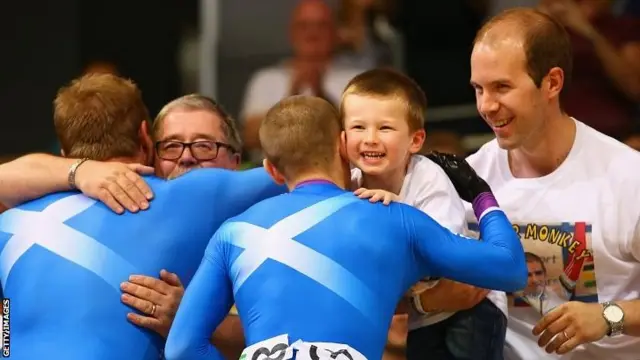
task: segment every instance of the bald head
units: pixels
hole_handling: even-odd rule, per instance
[[[484,47],[490,47],[498,50],[503,47],[520,47],[524,53],[527,71],[538,88],[543,79],[553,67],[557,67],[562,69],[564,73],[564,84],[569,85],[572,71],[572,55],[570,39],[564,27],[557,21],[543,12],[529,8],[513,8],[505,11],[490,19],[478,32],[474,41],[474,51]]]
[[[301,0],[294,9],[291,17],[290,36],[292,46],[296,57],[306,60],[320,61],[329,59],[333,52],[336,35],[336,29],[334,21],[334,15],[331,8],[322,0]]]
[[[295,6],[292,17],[294,21],[298,18],[305,18],[313,16],[317,16],[326,17],[331,19],[333,15],[331,9],[325,1],[321,0],[302,0]]]
[[[534,28],[543,26],[555,22],[545,14],[537,10],[529,8],[513,8],[503,12],[490,19],[478,32],[474,41],[474,44],[481,42],[486,43],[498,43],[510,40],[523,41],[528,32],[535,31]]]

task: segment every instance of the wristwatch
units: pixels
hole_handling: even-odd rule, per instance
[[[68,175],[68,181],[69,187],[73,190],[77,189],[76,182],[76,174],[78,167],[79,167],[84,163],[90,159],[87,158],[81,158],[83,159],[79,159],[72,164],[69,170]]]
[[[622,308],[610,300],[609,302],[602,303],[603,307],[603,316],[608,324],[609,328],[607,335],[611,337],[612,336],[622,335],[623,331],[624,312]]]

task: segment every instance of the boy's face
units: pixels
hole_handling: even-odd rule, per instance
[[[364,174],[377,176],[391,174],[396,171],[405,171],[406,162],[410,155],[419,151],[424,141],[424,130],[411,132],[406,120],[407,114],[406,106],[399,100],[390,98],[388,99],[350,94],[345,97],[343,105],[344,121],[346,136],[346,148],[348,157],[352,164],[362,170]]]

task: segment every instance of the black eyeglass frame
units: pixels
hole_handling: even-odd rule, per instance
[[[219,154],[220,148],[225,148],[232,153],[238,152],[229,144],[217,141],[207,140],[202,140],[191,142],[183,142],[175,140],[165,140],[163,141],[157,141],[155,144],[155,148],[157,156],[161,159],[170,161],[174,161],[179,159],[183,154],[186,148],[190,148],[189,149],[192,155],[196,160],[201,161],[209,161],[217,159]],[[196,154],[193,149],[193,146],[199,144],[204,144],[202,143],[210,144],[213,150],[215,149],[213,156],[209,157],[201,157]],[[164,144],[176,144],[181,146],[180,152],[179,152],[177,157],[166,157],[161,149]]]

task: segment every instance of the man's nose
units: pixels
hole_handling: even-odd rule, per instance
[[[185,166],[194,165],[198,163],[197,159],[194,157],[191,151],[188,147],[186,147],[183,152],[179,160],[179,164]]]
[[[483,94],[477,98],[477,103],[478,109],[481,114],[488,114],[497,112],[499,109],[499,103],[491,95],[487,94]]]

